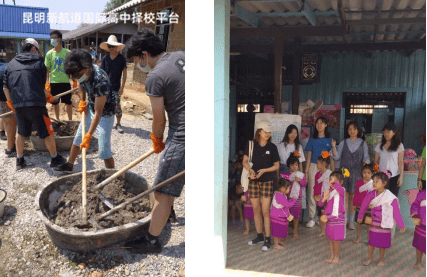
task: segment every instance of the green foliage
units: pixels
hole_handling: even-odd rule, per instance
[[[110,0],[106,3],[105,8],[103,11],[105,13],[115,9],[132,0]]]

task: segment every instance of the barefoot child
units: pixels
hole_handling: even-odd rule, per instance
[[[345,189],[341,186],[344,182],[344,176],[348,177],[349,173],[348,170],[343,168],[342,170],[338,170],[331,173],[329,182],[330,188],[324,192],[323,198],[319,200],[319,206],[323,206],[326,201],[326,205],[324,212],[327,217],[326,228],[326,235],[329,239],[330,257],[326,262],[333,264],[339,264],[340,241],[343,241],[345,237],[345,208],[344,204],[345,198]]]
[[[231,223],[237,224],[236,223],[236,208],[239,214],[240,222],[244,222],[242,206],[241,197],[243,194],[243,189],[240,183],[237,184],[233,186],[232,186],[230,191],[229,192],[229,197],[228,201],[229,203],[229,207],[231,210],[231,215],[230,213],[231,219]]]
[[[271,227],[274,244],[274,249],[283,249],[284,243],[279,240],[287,237],[288,229],[288,220],[292,220],[292,216],[290,213],[289,208],[293,206],[297,200],[296,198],[288,200],[287,194],[290,192],[291,183],[284,174],[281,175],[285,178],[281,178],[278,182],[276,191],[274,194],[271,209],[270,208]]]
[[[405,227],[399,208],[398,200],[394,194],[387,189],[388,183],[391,176],[389,170],[384,172],[374,173],[373,182],[374,191],[369,192],[363,201],[360,210],[357,221],[358,223],[362,223],[363,217],[369,205],[371,208],[372,223],[370,229],[368,251],[369,259],[362,265],[367,266],[372,263],[374,248],[380,248],[380,257],[378,265],[379,267],[384,266],[384,262],[385,248],[391,248],[391,243],[392,233],[394,230],[393,218],[396,221],[401,233],[405,233]]]
[[[242,234],[247,235],[248,235],[250,230],[250,221],[254,219],[254,215],[253,208],[250,202],[250,197],[249,199],[248,191],[247,191],[241,196],[241,200],[244,204],[244,209],[245,227],[245,232]]]
[[[414,266],[417,270],[421,270],[421,264],[422,254],[426,252],[426,190],[422,190],[418,192],[417,197],[413,204],[411,206],[411,213],[410,217],[414,218],[414,224],[416,225],[414,235],[413,242],[412,246],[416,248],[416,263]]]
[[[362,178],[356,182],[356,187],[354,193],[353,202],[353,206],[356,211],[356,220],[360,211],[360,208],[364,199],[368,193],[374,190],[372,177],[375,172],[373,167],[369,164],[362,166]],[[366,215],[371,213],[369,208],[364,215],[362,223],[358,223],[357,228],[357,239],[352,242],[357,244],[360,242],[361,236],[362,225],[364,222]],[[369,230],[367,234],[368,236],[368,242],[369,240]]]
[[[292,185],[289,194],[289,198],[293,199],[297,199],[294,205],[290,208],[290,212],[293,217],[293,239],[298,237],[297,231],[298,227],[298,221],[301,214],[301,206],[302,190],[306,188],[307,183],[304,174],[298,170],[299,165],[299,161],[298,157],[296,157],[294,153],[291,153],[287,161],[287,165],[291,170],[283,175],[288,177]]]
[[[329,189],[329,179],[331,172],[328,168],[330,161],[330,152],[324,151],[321,156],[318,157],[317,162],[317,169],[320,171],[316,173],[315,178],[315,185],[313,188],[314,199],[316,200],[316,204],[321,198],[321,195],[324,194],[325,190]],[[324,214],[323,209],[317,204],[317,212],[319,219],[319,223],[321,231],[316,237],[321,237],[325,235],[325,222],[320,220],[321,215]]]

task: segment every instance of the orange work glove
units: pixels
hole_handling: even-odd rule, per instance
[[[151,138],[153,142],[153,148],[155,153],[159,153],[165,148],[165,144],[163,142],[163,138],[159,138],[155,137],[153,133],[151,133]]]
[[[86,133],[84,137],[81,144],[80,145],[80,150],[82,150],[83,146],[87,151],[89,148],[90,142],[92,138],[91,134],[90,133]]]
[[[78,110],[80,113],[81,114],[84,110],[85,114],[87,114],[86,103],[86,101],[80,101],[79,103]]]
[[[48,103],[51,103],[56,100],[55,99],[49,92],[49,94],[46,98],[46,99]]]
[[[14,112],[15,112],[15,109],[14,109],[11,101],[7,101],[6,103],[9,108]]]
[[[73,83],[73,88],[77,88],[77,80],[74,80]]]
[[[50,83],[45,83],[45,89],[50,95],[51,91],[51,88]]]

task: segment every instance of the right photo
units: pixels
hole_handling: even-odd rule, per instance
[[[227,272],[241,275],[274,274],[294,276],[426,276],[426,174],[425,170],[426,118],[426,1],[392,0],[220,0],[215,2],[215,169],[215,223],[215,239],[219,242],[216,250]]]

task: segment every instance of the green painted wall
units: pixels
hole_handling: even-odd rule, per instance
[[[342,100],[343,92],[406,92],[406,99],[404,129],[405,134],[404,139],[404,144],[405,148],[411,148],[421,155],[421,147],[417,137],[426,132],[426,75],[425,71],[426,65],[426,50],[419,50],[408,57],[406,53],[402,52],[373,52],[370,57],[366,57],[364,53],[335,53],[322,54],[321,71],[321,82],[316,84],[308,85],[302,85],[300,93],[300,101],[320,99],[326,104],[342,104]],[[292,85],[283,86],[282,93],[282,101],[291,101]]]

